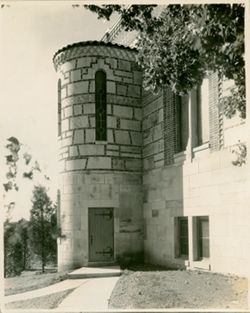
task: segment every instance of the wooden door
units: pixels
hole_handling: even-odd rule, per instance
[[[89,208],[89,261],[96,262],[102,262],[113,261],[114,257],[114,225],[113,208]]]

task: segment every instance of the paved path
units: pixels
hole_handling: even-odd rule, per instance
[[[48,295],[70,289],[75,288],[60,304],[56,310],[60,311],[67,310],[79,311],[82,310],[108,310],[108,302],[114,287],[119,278],[117,275],[121,275],[120,269],[116,267],[107,267],[105,268],[82,268],[72,272],[71,279],[67,279],[61,282],[43,288],[14,295],[6,296],[4,300],[7,303],[39,297]],[[77,277],[81,279],[73,279]],[[108,276],[113,275],[113,278]]]
[[[73,310],[73,311],[78,310],[108,310],[108,301],[111,295],[113,289],[115,285],[119,278],[120,277],[105,277],[103,278],[95,278],[87,280],[72,292],[69,296],[64,299],[58,307],[58,309]]]
[[[119,266],[108,266],[104,267],[99,267],[101,268],[95,267],[82,267],[67,274],[68,278],[76,279],[79,278],[86,278],[105,277],[109,277],[120,276],[122,273],[122,271]]]
[[[73,288],[79,287],[81,284],[86,283],[87,279],[79,279],[75,280],[69,279],[71,280],[65,280],[61,282],[51,285],[50,286],[34,290],[23,293],[7,296],[4,297],[5,303],[9,303],[11,302],[29,299],[37,297],[45,296],[51,294],[66,290]]]

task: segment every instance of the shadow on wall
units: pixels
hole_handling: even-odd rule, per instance
[[[144,210],[145,236],[144,240],[145,252],[145,263],[157,264],[171,268],[184,268],[188,257],[188,222],[187,218],[183,216],[183,181],[182,166],[166,166],[166,167],[149,171],[144,174],[144,181],[143,185],[144,191]]]

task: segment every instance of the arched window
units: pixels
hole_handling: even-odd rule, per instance
[[[106,93],[106,76],[105,72],[100,70],[96,72],[95,77],[95,98],[96,130],[96,140],[103,141],[107,140],[107,119],[106,114],[107,116]]]
[[[61,136],[61,79],[59,79],[58,82],[58,136]]]

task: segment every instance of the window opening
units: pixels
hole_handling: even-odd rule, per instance
[[[186,96],[180,97],[182,96],[177,96],[176,107],[176,126],[177,124],[176,131],[176,135],[177,139],[176,146],[176,153],[181,152],[186,150],[188,139],[189,134],[188,133],[188,122],[189,124],[188,117],[188,97]]]
[[[199,259],[208,258],[209,258],[210,254],[209,247],[209,218],[207,217],[198,217],[197,222],[197,226],[198,244],[198,255]]]
[[[199,146],[209,141],[208,120],[209,122],[209,82],[207,78],[204,78],[202,84],[197,87],[196,92],[196,104],[195,108],[196,112],[196,131],[197,135],[196,144],[195,146]]]
[[[188,256],[189,252],[188,235],[188,218],[186,217],[181,217],[180,216],[178,225],[179,231],[179,255],[182,256]]]
[[[96,140],[103,141],[107,140],[107,115],[106,94],[106,75],[104,71],[97,71],[95,77],[95,98],[96,120]]]

